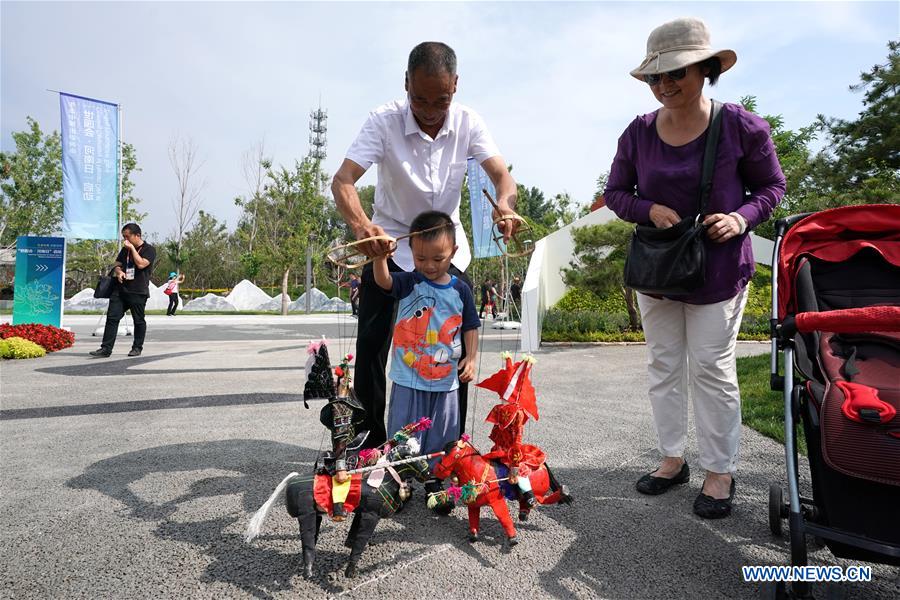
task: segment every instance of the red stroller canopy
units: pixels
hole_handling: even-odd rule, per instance
[[[802,256],[811,256],[829,262],[840,262],[848,259],[866,247],[873,249],[892,265],[900,267],[900,205],[875,204],[843,207],[818,212],[801,220],[784,235],[778,259],[778,319],[782,320],[797,311],[795,288],[795,280]]]

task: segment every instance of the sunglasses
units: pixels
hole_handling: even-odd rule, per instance
[[[643,78],[645,82],[651,86],[658,85],[661,81],[663,75],[667,75],[672,81],[678,81],[683,79],[687,73],[687,67],[671,71],[666,73],[645,75]]]

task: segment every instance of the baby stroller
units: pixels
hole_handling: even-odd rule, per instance
[[[780,484],[771,485],[769,500],[769,522],[772,533],[780,536],[783,518],[788,520],[792,566],[807,566],[806,534],[819,537],[836,557],[900,566],[900,206],[890,205],[850,206],[777,220],[772,279],[772,322],[771,389],[783,391],[788,500],[785,505]],[[796,426],[801,422],[807,443],[812,485],[812,499],[800,497]],[[809,583],[777,583],[775,597],[811,598]],[[779,358],[783,351],[783,375],[779,375]]]

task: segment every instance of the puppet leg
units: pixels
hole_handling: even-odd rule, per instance
[[[530,511],[536,503],[535,496],[529,476],[519,476],[517,483],[519,490],[519,512],[518,517],[520,521],[527,521]]]
[[[469,505],[468,510],[469,530],[468,539],[470,542],[474,542],[478,541],[478,535],[480,519],[480,506],[474,505]]]
[[[516,534],[516,530],[514,526],[505,500],[501,497],[490,502],[491,507],[507,535],[510,545],[514,545],[517,543]]]
[[[319,524],[321,517],[314,509],[313,511],[305,512],[298,517],[298,521],[300,528],[302,547],[303,569],[303,577],[310,580],[313,576],[313,567],[316,556],[316,546],[318,534]]]
[[[360,522],[353,543],[349,561],[345,570],[345,576],[349,578],[355,577],[358,571],[357,568],[358,561],[377,525],[380,520],[379,514],[373,511],[369,512],[359,512],[360,518]]]
[[[549,489],[553,491],[539,500],[541,504],[571,504],[575,502],[569,491],[568,486],[560,484],[547,464],[544,462],[543,467],[546,471],[549,481]]]
[[[297,518],[301,536],[303,567],[303,576],[308,579],[313,578],[313,567],[316,556],[316,548],[321,520],[321,515],[317,509],[313,495],[312,483],[303,481],[289,484],[286,490],[286,503],[289,514]]]
[[[353,519],[346,539],[343,545],[348,548],[353,548],[353,541],[356,537],[358,533],[361,520],[362,510],[355,510]]]

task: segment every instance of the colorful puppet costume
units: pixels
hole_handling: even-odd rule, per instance
[[[340,521],[347,517],[345,504],[354,484],[347,471],[355,466],[357,455],[369,432],[358,432],[357,428],[365,421],[365,410],[353,394],[349,369],[349,362],[353,356],[348,354],[333,375],[326,343],[324,341],[311,343],[308,349],[309,356],[306,366],[307,380],[304,390],[304,404],[308,407],[307,401],[311,399],[325,399],[329,402],[320,411],[320,421],[331,431],[332,451],[323,455],[323,465],[319,472],[330,476],[331,503],[326,503],[333,520]],[[325,489],[317,483],[316,489]],[[358,499],[358,481],[356,494]]]
[[[539,417],[536,404],[535,392],[530,380],[530,373],[534,360],[530,355],[513,365],[511,354],[504,353],[505,366],[487,379],[477,384],[478,387],[495,391],[500,397],[502,402],[493,407],[486,419],[493,427],[489,435],[494,444],[490,452],[485,455],[485,459],[498,461],[509,467],[509,481],[519,486],[525,506],[534,506],[535,500],[529,479],[531,474],[537,470],[544,464],[546,455],[538,446],[522,443],[522,436],[530,415],[537,421]]]

